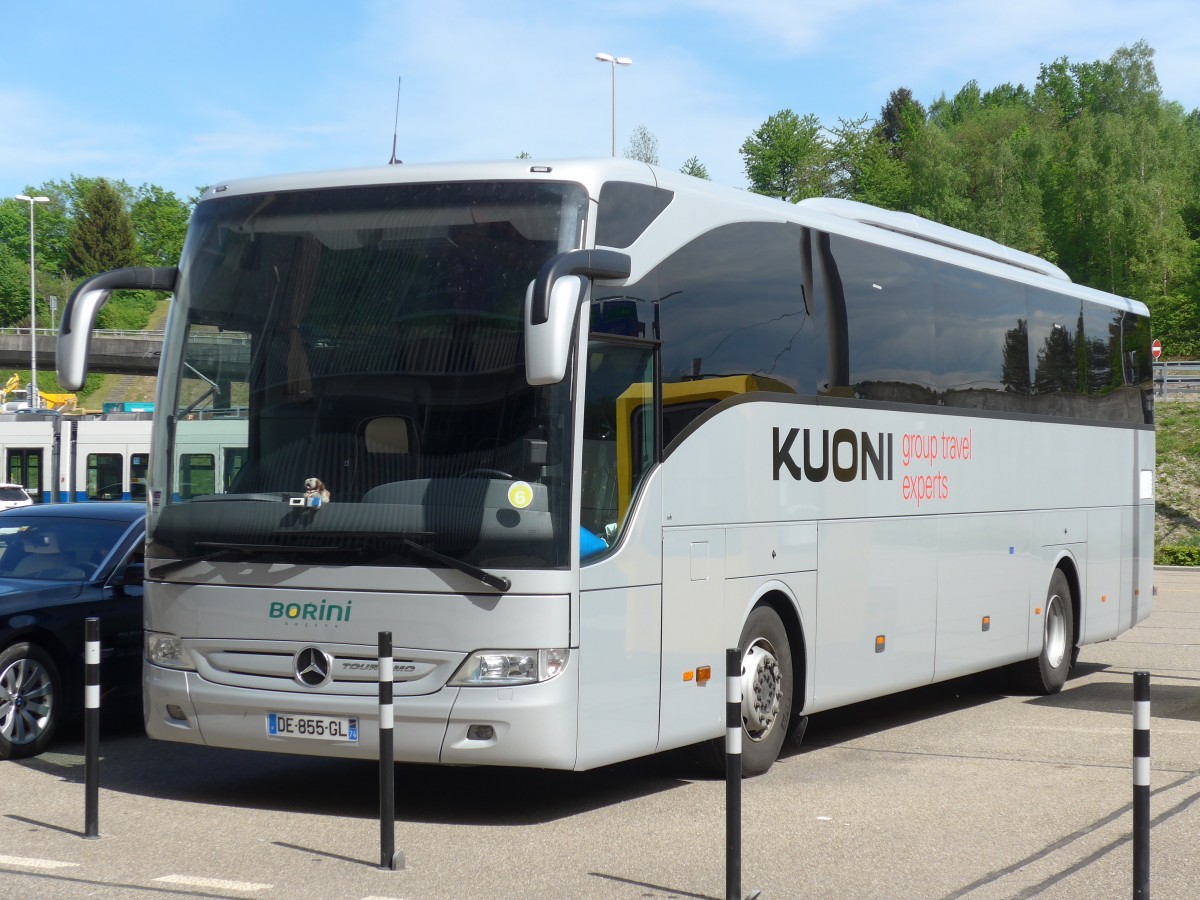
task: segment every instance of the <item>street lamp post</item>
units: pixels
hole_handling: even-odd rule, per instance
[[[40,398],[37,386],[36,347],[36,266],[35,257],[34,208],[36,203],[48,203],[50,198],[43,196],[34,197],[23,195],[18,195],[14,198],[23,202],[28,202],[30,207],[30,294],[31,314],[30,325],[31,347],[31,368],[29,392],[29,402],[31,410],[39,408]]]
[[[598,61],[605,62],[610,64],[612,73],[612,155],[615,159],[616,133],[615,72],[617,66],[627,66],[632,65],[632,59],[627,57],[615,57],[606,53],[597,53],[594,58]]]

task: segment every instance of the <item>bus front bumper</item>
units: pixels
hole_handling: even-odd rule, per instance
[[[156,739],[218,747],[355,759],[379,759],[379,704],[374,698],[230,688],[205,681],[195,672],[163,668],[143,662],[143,709],[147,735]],[[458,765],[487,765],[574,769],[576,762],[577,729],[575,669],[570,665],[559,677],[538,684],[499,688],[446,688],[429,695],[396,698],[394,702],[394,759],[398,762]],[[270,735],[268,722],[270,716],[324,717],[355,720],[357,740],[330,740]]]

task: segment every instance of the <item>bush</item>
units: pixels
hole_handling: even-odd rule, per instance
[[[1156,547],[1155,564],[1167,566],[1200,566],[1200,546],[1174,544]]]

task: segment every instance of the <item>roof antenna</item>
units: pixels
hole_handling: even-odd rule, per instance
[[[396,150],[398,127],[398,119],[400,96],[400,91],[402,80],[402,76],[398,76],[398,80],[396,106],[394,128],[392,153],[388,165],[402,164],[402,160],[397,159],[396,154]]]

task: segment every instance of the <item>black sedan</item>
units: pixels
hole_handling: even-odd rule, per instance
[[[85,619],[99,617],[101,629],[101,684],[104,695],[119,691],[138,703],[142,652],[142,578],[144,565],[145,503],[73,503],[32,506],[0,511],[0,759],[27,757],[43,752],[64,716],[82,707],[84,678],[83,661]]]

